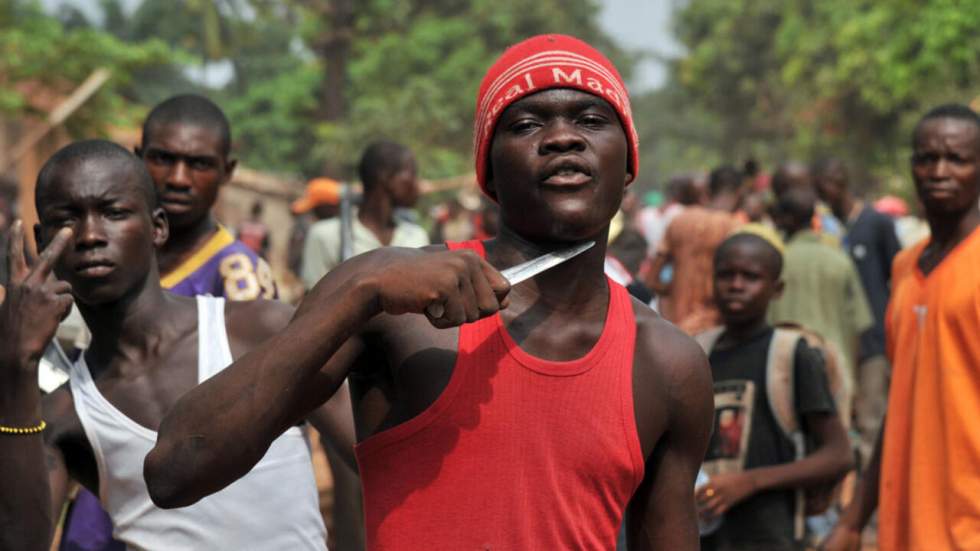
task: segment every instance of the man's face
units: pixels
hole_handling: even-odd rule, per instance
[[[386,184],[388,190],[396,207],[407,208],[414,207],[419,197],[419,189],[417,175],[417,169],[415,159],[411,154],[407,154],[400,168],[396,171],[387,179]]]
[[[73,238],[53,270],[57,277],[71,284],[75,297],[83,304],[94,305],[116,301],[144,282],[154,262],[155,249],[166,241],[168,232],[166,218],[161,208],[151,213],[132,167],[119,162],[88,159],[66,165],[53,177],[38,199],[39,223],[35,229],[40,248],[49,242],[61,227],[73,228]]]
[[[714,289],[715,301],[725,323],[739,323],[757,319],[765,315],[769,302],[779,294],[782,286],[780,281],[773,276],[771,267],[766,261],[765,252],[761,249],[761,245],[749,242],[740,242],[730,246],[725,254],[714,266]]]
[[[491,145],[488,189],[496,196],[501,208],[501,220],[504,226],[529,239],[547,241],[576,241],[598,236],[605,231],[620,205],[626,184],[634,177],[627,173],[628,145],[625,133],[615,110],[603,99],[581,91],[569,89],[552,89],[528,96],[509,106],[502,114],[497,124]]]
[[[143,139],[143,147],[137,152],[143,159],[154,181],[163,207],[175,231],[186,229],[197,224],[208,215],[216,199],[220,186],[228,180],[235,166],[235,161],[229,161],[223,153],[220,133],[214,129],[181,122],[176,122],[154,128]]]
[[[792,190],[798,189],[809,190],[813,190],[813,179],[809,168],[804,164],[797,162],[790,162],[780,167],[777,171],[773,178],[772,185],[772,191],[778,197]]]
[[[837,164],[833,164],[814,178],[817,193],[821,200],[825,201],[837,214],[842,209],[845,192],[847,185],[846,174],[842,166]]]
[[[950,118],[939,118],[925,121],[919,127],[914,138],[912,162],[912,170],[917,192],[927,213],[936,215],[957,214],[976,207],[980,188],[980,137],[977,127],[968,121]]]

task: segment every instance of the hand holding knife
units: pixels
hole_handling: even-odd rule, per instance
[[[595,241],[588,241],[566,249],[550,252],[503,270],[499,273],[507,279],[511,286],[516,285],[564,262],[586,251],[595,245]],[[426,309],[426,313],[433,318],[441,318],[445,312],[444,304],[439,303],[432,303]]]

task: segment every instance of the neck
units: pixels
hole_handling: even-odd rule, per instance
[[[168,259],[180,259],[194,251],[204,242],[211,237],[219,226],[213,216],[209,213],[198,222],[186,228],[176,229],[172,227],[169,237],[164,245],[159,249],[158,256]]]
[[[725,324],[725,339],[731,342],[741,342],[757,335],[769,328],[769,324],[764,313],[760,316],[746,321]]]
[[[945,214],[927,214],[927,218],[931,232],[931,241],[941,250],[947,250],[952,248],[973,232],[980,224],[980,210],[975,203],[968,211],[958,218]]]
[[[604,265],[608,228],[604,228],[600,235],[589,238],[597,242],[592,248],[514,287],[511,293],[512,303],[542,304],[556,311],[574,311],[593,304],[604,308],[607,303],[608,295],[605,280]],[[487,243],[488,262],[499,269],[507,268],[549,252],[564,249],[574,245],[569,242],[529,241],[503,225],[496,239]]]
[[[372,229],[389,227],[394,225],[393,213],[394,209],[390,197],[380,191],[376,191],[371,193],[367,193],[358,211],[358,218],[364,225]]]
[[[79,303],[78,307],[87,325],[92,332],[92,341],[86,353],[94,365],[107,365],[112,358],[122,355],[128,356],[146,352],[152,341],[159,341],[164,330],[169,324],[169,317],[164,314],[169,310],[168,303],[171,299],[162,289],[159,284],[159,276],[154,268],[142,286],[114,302],[92,306]]]

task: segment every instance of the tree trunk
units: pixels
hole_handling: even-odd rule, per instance
[[[346,94],[349,87],[348,64],[351,53],[351,45],[354,28],[354,0],[314,0],[309,3],[315,12],[328,23],[328,31],[314,42],[313,47],[325,66],[325,71],[319,94],[319,102],[318,117],[321,121],[331,123],[341,123],[347,120],[349,114]],[[346,179],[349,163],[332,156],[324,162],[323,171],[325,175],[339,179]]]

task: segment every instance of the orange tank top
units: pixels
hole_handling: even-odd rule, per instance
[[[975,230],[956,247],[927,276],[916,266],[927,241],[900,253],[894,260],[892,274],[893,288],[886,318],[887,347],[893,370],[883,447],[879,502],[879,545],[882,550],[980,550],[980,284],[975,274],[980,263],[980,229]]]
[[[632,392],[632,370],[636,325],[631,299],[624,288],[609,280],[610,299],[603,332],[588,354],[572,361],[548,361],[527,354],[514,342],[498,314],[460,327],[457,359],[448,386],[430,407],[405,423],[367,438],[355,448],[363,484],[368,548],[374,550],[508,550],[613,549],[627,503],[643,478],[644,464],[635,422]],[[452,249],[469,248],[485,256],[481,241],[447,245]]]

